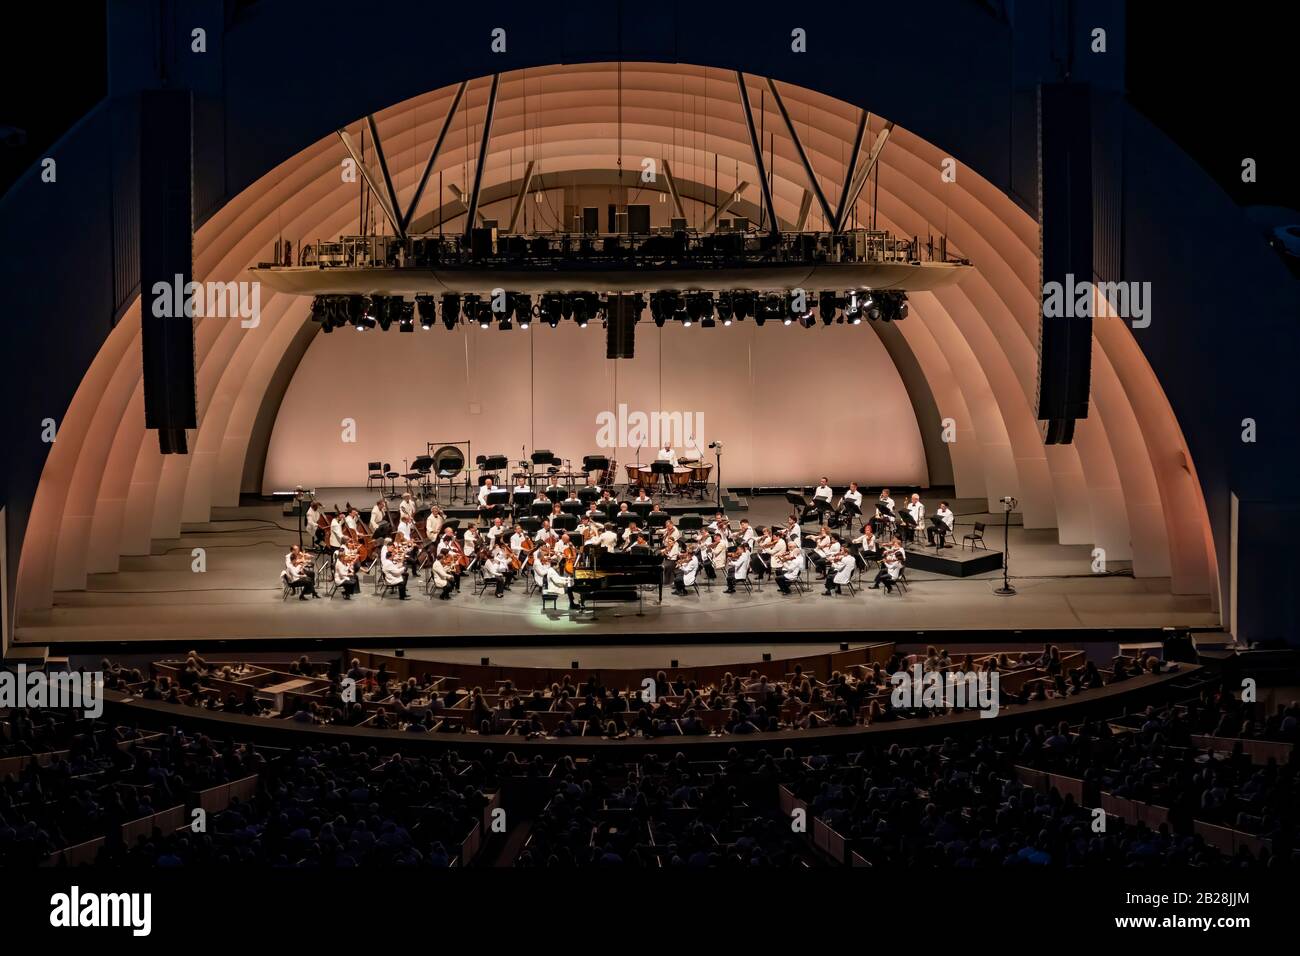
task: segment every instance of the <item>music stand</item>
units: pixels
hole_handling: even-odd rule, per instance
[[[915,533],[917,530],[917,524],[911,513],[904,509],[897,514],[897,519],[899,523],[908,532],[907,538],[910,543],[915,541]]]
[[[629,510],[643,519],[647,518],[650,513],[652,504],[648,502],[629,502]]]
[[[599,487],[584,486],[577,491],[577,498],[583,505],[588,506],[594,501],[598,500],[602,493]]]
[[[552,530],[559,529],[566,532],[571,532],[575,531],[578,523],[578,517],[573,514],[566,513],[559,516],[556,516],[551,519]]]
[[[932,527],[937,533],[936,537],[939,543],[932,546],[937,550],[944,547],[943,541],[946,536],[952,533],[939,515],[932,515],[928,518]]]
[[[655,461],[650,464],[650,468],[652,475],[659,476],[659,480],[662,480],[665,495],[669,494],[671,490],[672,480],[671,476],[674,474],[674,467],[670,461]]]
[[[515,492],[513,496],[513,507],[516,514],[523,513],[527,513],[530,507],[536,499],[536,492],[529,491],[527,492]]]
[[[844,509],[848,516],[848,520],[846,530],[851,533],[855,518],[861,519],[861,509],[859,505],[851,501],[844,504]]]
[[[566,496],[566,490],[558,487],[556,488],[546,488],[543,493],[551,504],[557,504],[563,502]]]

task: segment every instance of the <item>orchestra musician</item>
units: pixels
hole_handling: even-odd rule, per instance
[[[613,551],[617,548],[618,537],[613,524],[606,524],[601,532],[595,539],[594,543],[608,551]]]
[[[440,600],[449,600],[452,589],[456,586],[458,577],[454,552],[443,552],[442,556],[430,564],[430,573],[434,586],[440,589],[438,596]]]
[[[835,509],[835,513],[838,519],[850,525],[855,514],[860,514],[863,497],[856,482],[850,482],[848,489],[841,498]],[[856,512],[849,510],[850,505],[855,508]]]
[[[412,493],[408,491],[404,493],[399,503],[399,517],[406,520],[409,525],[414,526],[415,522],[416,506]]]
[[[356,554],[341,548],[335,553],[334,562],[334,579],[336,586],[341,587],[344,600],[350,600],[353,594],[359,594],[360,586],[355,567]]]
[[[677,559],[673,583],[673,593],[679,596],[686,596],[688,588],[694,586],[700,563],[698,557],[692,548],[688,548],[683,556]]]
[[[657,460],[663,462],[668,462],[676,469],[678,462],[674,452],[671,446],[665,445],[658,453]]]
[[[901,540],[896,537],[890,546],[886,548],[882,556],[881,565],[871,589],[879,589],[883,583],[887,593],[892,594],[894,585],[903,571],[905,559],[905,554]]]
[[[488,497],[496,491],[494,479],[490,476],[483,479],[477,498],[480,515],[485,521],[492,510],[488,503]]]
[[[744,541],[746,545],[752,549],[757,535],[747,519],[741,519],[739,525],[739,529],[737,533],[740,540]]]
[[[393,539],[388,538],[384,541],[380,557],[380,565],[386,583],[397,588],[399,599],[408,600],[407,587],[407,570],[399,560],[395,560],[398,556],[393,547]]]
[[[946,501],[941,501],[934,515],[941,522],[937,528],[933,523],[927,530],[927,537],[931,545],[937,548],[952,547],[946,543],[946,537],[952,533],[955,519]]]
[[[635,504],[644,505],[653,505],[653,501],[647,494],[645,487],[638,483],[637,488],[637,495],[633,501]]]
[[[388,520],[388,509],[385,501],[381,497],[372,508],[368,525],[372,535],[376,530],[380,524]]]
[[[827,562],[826,585],[822,596],[829,596],[833,594],[842,594],[842,586],[850,581],[854,568],[854,559],[850,552],[843,551]]]
[[[336,550],[343,547],[346,534],[346,528],[345,515],[341,512],[336,512],[330,523],[329,527],[328,544],[330,548]]]
[[[915,529],[923,527],[925,516],[925,507],[920,498],[919,494],[913,493],[909,501],[905,506],[905,509],[913,521],[913,526],[906,528],[906,535],[909,540],[914,540]]]
[[[894,500],[890,496],[888,488],[883,488],[881,492],[872,521],[877,536],[892,534],[896,519],[894,512]]]
[[[439,507],[435,506],[431,508],[430,513],[426,519],[425,527],[426,537],[427,541],[437,541],[447,518],[443,512]]]
[[[476,524],[472,523],[466,528],[463,537],[463,550],[466,555],[472,555],[476,554],[480,546],[480,540],[481,536]]]
[[[502,548],[493,548],[489,557],[483,567],[483,574],[485,582],[493,583],[495,587],[495,595],[498,599],[503,597],[506,588],[513,579],[514,575],[507,556]]]
[[[312,499],[307,510],[305,518],[305,526],[314,544],[318,546],[324,542],[326,529],[322,527],[323,507],[317,499]]]
[[[826,572],[827,564],[837,562],[842,548],[840,542],[836,536],[831,533],[828,527],[823,525],[815,541],[815,548],[813,554],[814,565],[820,573]]]
[[[535,543],[540,547],[553,547],[558,538],[558,534],[553,530],[549,519],[543,519],[540,527],[534,538]]]
[[[799,522],[794,515],[789,515],[783,533],[788,543],[792,546],[801,547],[802,543],[802,530]]]
[[[734,551],[727,564],[727,587],[723,593],[732,594],[736,593],[736,584],[738,580],[744,580],[748,577],[748,573],[751,557],[749,544],[742,540],[738,542]]]
[[[775,575],[775,569],[789,548],[785,538],[776,534],[774,528],[763,527],[756,543],[756,550],[761,559],[758,564],[756,573],[760,580],[769,570]]]
[[[643,554],[649,554],[651,550],[645,534],[639,532],[627,549],[630,553]]]
[[[790,547],[781,554],[774,556],[772,566],[778,589],[784,594],[790,594],[793,582],[803,574],[806,566],[806,559],[802,547]]]
[[[572,578],[561,573],[551,562],[548,556],[542,554],[539,558],[539,567],[536,577],[541,588],[543,596],[554,596],[558,598],[559,594],[564,593],[568,598],[570,610],[575,607],[572,588]]]
[[[705,546],[701,551],[703,564],[707,577],[711,580],[715,579],[717,570],[725,570],[727,565],[728,542],[725,536],[719,533],[709,536]]]
[[[512,490],[512,494],[531,493],[531,487],[529,486],[527,476],[523,475],[518,475],[516,479],[515,485]]]
[[[299,600],[305,600],[309,597],[318,597],[315,588],[315,574],[311,556],[294,544],[285,559],[285,570],[280,573],[292,590],[299,591]]]
[[[492,523],[486,532],[487,543],[489,547],[494,547],[498,541],[507,531],[502,518],[497,517],[492,520]]]
[[[826,511],[830,509],[833,496],[833,492],[828,482],[828,478],[823,476],[813,493],[812,499],[801,518],[801,522],[806,520],[814,514],[818,516],[818,523],[822,524],[825,520],[824,516]]]
[[[634,520],[629,522],[622,534],[621,539],[625,549],[631,546],[641,534],[636,521]]]
[[[878,543],[872,527],[868,524],[863,526],[862,533],[859,537],[855,538],[852,543],[857,546],[864,558],[871,560],[878,560],[880,556]]]
[[[355,541],[362,537],[366,537],[370,535],[368,529],[363,531],[363,527],[359,513],[356,508],[350,508],[345,521],[345,533],[351,540]]]

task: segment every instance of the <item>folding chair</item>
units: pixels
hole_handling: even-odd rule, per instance
[[[981,549],[988,550],[983,542],[986,523],[978,521],[974,523],[974,532],[963,536],[962,543],[962,549],[964,550],[968,541],[971,543],[971,551],[975,549],[977,543]]]

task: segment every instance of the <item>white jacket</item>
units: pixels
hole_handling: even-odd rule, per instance
[[[681,566],[678,570],[683,576],[684,587],[690,588],[695,582],[699,567],[699,560],[697,554],[692,554],[687,562]]]
[[[405,577],[405,570],[402,565],[391,560],[387,549],[385,549],[384,557],[381,565],[386,583],[395,585],[401,583]]]
[[[848,583],[852,576],[854,568],[854,561],[851,555],[846,554],[833,565],[835,573],[832,580],[834,584],[841,585]]]

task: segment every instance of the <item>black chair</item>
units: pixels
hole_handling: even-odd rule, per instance
[[[971,544],[971,550],[975,549],[976,543],[981,549],[988,550],[984,543],[984,532],[987,525],[983,522],[976,521],[974,525],[974,532],[963,536],[962,543],[962,547],[964,551],[968,540]]]
[[[384,478],[391,484],[391,494],[396,496],[396,482],[397,478],[401,477],[400,473],[392,469],[391,463],[383,463]]]
[[[368,490],[374,487],[374,483],[378,481],[382,487],[385,480],[385,467],[381,461],[367,462],[367,467],[368,473],[366,486]]]

